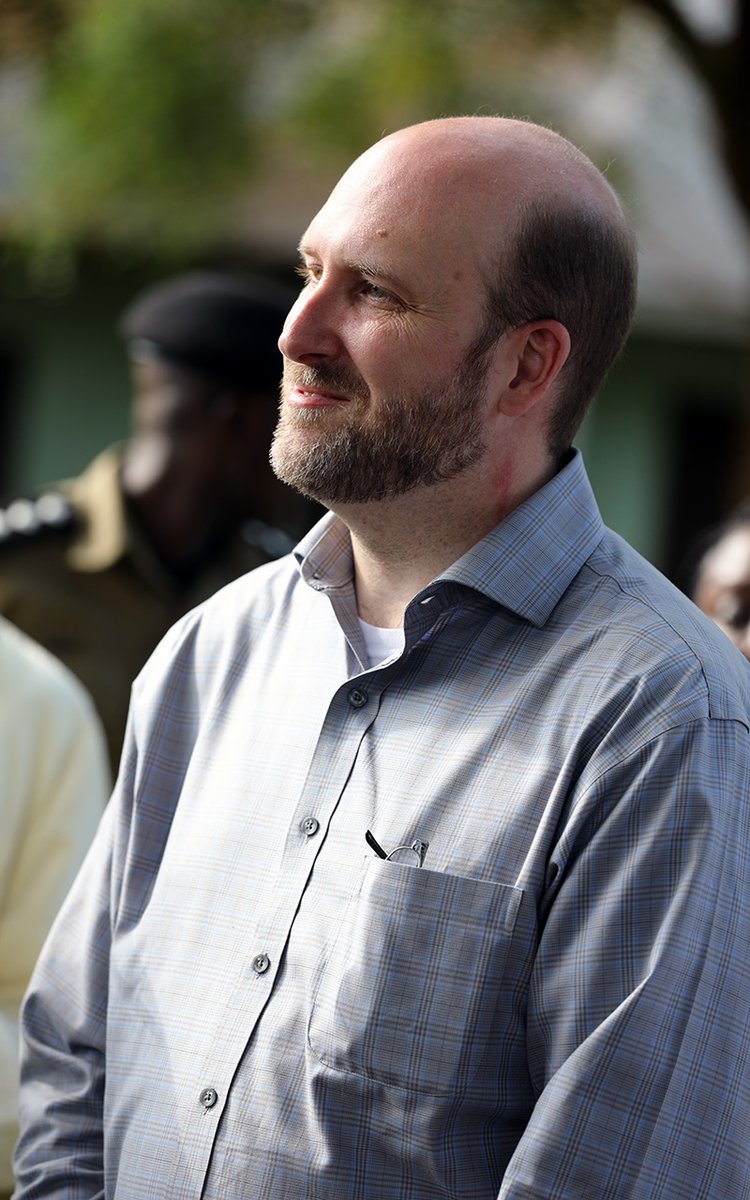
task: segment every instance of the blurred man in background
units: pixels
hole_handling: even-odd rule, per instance
[[[17,1131],[16,1097],[18,1082],[18,1009],[42,942],[85,854],[107,800],[110,782],[103,732],[91,702],[80,683],[58,661],[0,617],[0,847],[0,1200],[12,1191],[11,1154]]]
[[[276,415],[280,358],[276,343],[289,302],[267,286],[213,273],[194,272],[166,281],[138,296],[123,315],[119,329],[128,347],[134,384],[133,435],[128,443],[103,451],[80,477],[67,481],[33,501],[16,501],[0,514],[0,612],[67,664],[87,687],[104,722],[112,767],[116,770],[125,724],[131,682],[162,635],[178,617],[244,572],[287,551],[292,543],[277,522],[299,534],[300,506],[293,493],[275,478],[267,460]]]

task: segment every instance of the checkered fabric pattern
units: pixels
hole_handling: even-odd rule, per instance
[[[673,1200],[750,1198],[750,809],[748,805],[748,666],[732,646],[601,521],[577,454],[556,477],[409,604],[403,654],[368,670],[356,614],[348,533],[328,515],[294,553],[232,584],[174,628],[135,683],[126,751],[116,791],[89,857],[48,941],[26,1001],[18,1198],[141,1200]],[[386,851],[419,838],[428,844],[422,868],[378,858],[364,841],[369,828]]]

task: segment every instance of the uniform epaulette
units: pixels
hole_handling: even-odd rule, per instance
[[[76,512],[70,501],[61,492],[47,491],[32,499],[16,498],[0,509],[0,549],[32,542],[71,531],[77,524]]]

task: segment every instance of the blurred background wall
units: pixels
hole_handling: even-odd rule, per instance
[[[345,164],[382,133],[410,122],[451,112],[503,112],[548,123],[570,137],[598,163],[624,197],[637,227],[641,250],[641,291],[636,331],[578,437],[606,521],[670,574],[694,535],[750,491],[750,370],[750,18],[747,5],[725,0],[453,0],[382,0],[212,0],[211,7],[189,0],[5,0],[0,11],[0,496],[24,494],[78,470],[104,445],[127,434],[129,388],[124,354],[114,331],[120,310],[145,283],[190,265],[248,271],[292,283],[296,240]]]

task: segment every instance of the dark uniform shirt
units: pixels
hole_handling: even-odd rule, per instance
[[[187,587],[180,586],[155,556],[128,519],[118,478],[122,450],[114,447],[101,453],[80,477],[64,482],[35,501],[16,501],[0,512],[0,613],[58,657],[77,675],[92,695],[105,727],[113,770],[118,766],[132,681],[163,634],[179,617],[224,585],[274,556],[236,534]]]

